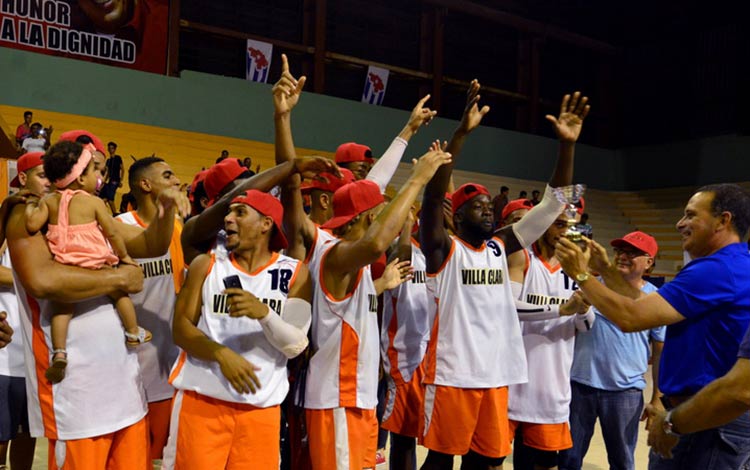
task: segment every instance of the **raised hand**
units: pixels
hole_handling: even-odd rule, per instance
[[[560,115],[556,118],[550,114],[544,117],[553,124],[555,133],[560,141],[564,142],[573,143],[577,141],[581,133],[583,121],[590,111],[590,107],[587,103],[589,98],[585,96],[581,97],[581,92],[577,91],[572,95],[566,94],[563,98],[560,109]]]
[[[397,287],[403,283],[412,279],[413,275],[413,270],[410,261],[399,261],[399,258],[394,258],[386,267],[380,279],[379,279],[382,283],[382,291],[389,290]]]
[[[224,292],[227,296],[227,300],[229,308],[229,315],[233,317],[239,317],[243,316],[254,319],[259,320],[268,315],[270,311],[268,306],[264,304],[253,294],[240,288],[227,288]]]
[[[578,245],[562,236],[555,246],[555,256],[559,261],[562,268],[565,273],[573,279],[579,274],[588,272],[588,265],[591,254],[591,250],[582,251]]]
[[[287,56],[282,53],[282,73],[280,78],[272,88],[273,102],[274,100],[275,115],[278,116],[289,114],[298,102],[307,77],[303,76],[298,79],[293,76],[290,72]]]
[[[434,175],[438,168],[452,162],[452,157],[450,153],[445,152],[442,150],[430,150],[417,160],[413,160],[413,175],[419,179],[422,184],[426,184]]]
[[[217,354],[217,359],[222,373],[236,391],[241,394],[254,393],[261,388],[261,383],[255,373],[259,368],[251,363],[235,352],[230,349],[225,347],[220,350]]]
[[[177,188],[172,187],[164,190],[159,194],[157,202],[158,213],[158,217],[163,217],[166,211],[174,206],[179,215],[184,218],[190,215],[191,205],[186,193]]]
[[[589,265],[592,271],[600,273],[605,272],[611,265],[606,249],[601,245],[595,241],[584,237],[586,240],[590,249],[591,257],[589,261]]]
[[[424,125],[429,125],[429,122],[436,116],[437,112],[423,105],[429,100],[431,95],[428,94],[419,101],[412,111],[407,126],[412,134],[416,134],[420,127]]]
[[[293,161],[295,169],[302,177],[310,179],[314,178],[317,174],[325,172],[331,173],[339,178],[343,178],[338,167],[332,159],[319,156],[303,156],[301,157],[295,157]]]
[[[430,151],[445,151],[448,145],[447,141],[440,142],[440,140],[434,140],[436,141],[432,142],[429,148]]]
[[[467,134],[474,130],[480,124],[483,117],[490,111],[490,107],[486,105],[480,108],[479,105],[479,101],[481,97],[479,93],[481,86],[476,78],[471,81],[467,94],[467,100],[466,104],[459,128],[461,130]]]

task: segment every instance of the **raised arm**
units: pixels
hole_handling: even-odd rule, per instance
[[[143,288],[143,273],[141,268],[132,266],[123,266],[117,269],[106,268],[94,270],[56,263],[52,257],[44,237],[41,233],[31,235],[26,230],[23,206],[17,206],[10,215],[6,229],[8,245],[14,270],[27,293],[36,298],[71,303],[118,292],[135,293]]]
[[[198,254],[208,251],[219,230],[223,227],[223,221],[232,199],[250,189],[254,189],[266,192],[276,186],[284,183],[290,175],[298,173],[303,176],[316,174],[322,172],[337,172],[335,164],[329,159],[321,157],[295,157],[294,159],[264,171],[242,182],[199,215],[189,219],[184,226],[181,238],[186,263],[193,260]]]
[[[290,73],[288,61],[286,55],[282,53],[282,74],[279,80],[272,89],[274,108],[275,156],[276,164],[282,164],[295,158],[296,154],[291,128],[291,112],[298,102],[306,79],[305,75],[297,79]],[[300,191],[301,177],[295,174],[288,178],[282,189],[281,201],[284,208],[284,229],[289,245],[286,253],[293,258],[304,260],[313,242],[315,235],[315,226],[304,211],[303,200]]]
[[[581,133],[583,122],[590,110],[587,97],[581,97],[581,93],[576,91],[573,95],[565,95],[562,99],[559,116],[546,115],[546,119],[552,123],[559,142],[558,158],[541,203],[536,206],[520,221],[498,232],[498,236],[505,242],[506,252],[509,254],[528,246],[540,237],[561,213],[563,206],[552,193],[551,188],[567,186],[572,184],[575,144]]]
[[[633,299],[637,299],[644,295],[642,291],[625,280],[614,264],[610,261],[605,248],[594,240],[586,239],[591,253],[591,258],[589,262],[590,268],[601,276],[606,286],[617,293]]]
[[[409,141],[418,131],[424,125],[428,125],[431,120],[435,117],[436,112],[424,106],[430,95],[428,94],[420,100],[413,109],[410,115],[409,119],[404,127],[385,152],[378,160],[370,170],[366,178],[376,183],[379,187],[383,194],[398,167]]]
[[[480,83],[475,79],[471,83],[467,92],[467,102],[460,122],[445,150],[453,156],[453,163],[448,164],[440,167],[425,188],[420,219],[422,248],[426,257],[427,273],[435,273],[446,259],[450,249],[450,238],[444,224],[443,201],[450,184],[454,163],[459,156],[468,135],[480,124],[482,119],[490,110],[489,106],[479,107],[480,92]]]
[[[175,222],[175,218],[178,214],[184,217],[190,212],[190,204],[185,193],[176,188],[168,188],[160,193],[157,202],[158,212],[156,216],[145,230],[138,226],[125,224],[121,222],[116,222],[115,226],[118,233],[123,237],[128,254],[135,258],[148,258],[160,256],[167,252],[170,245]]]
[[[334,246],[326,259],[326,278],[348,274],[355,273],[361,268],[374,262],[383,254],[402,228],[405,220],[419,192],[441,166],[450,164],[451,158],[450,154],[440,151],[431,150],[419,159],[414,168],[411,175],[394,198],[380,213],[360,239],[355,241],[342,241]]]
[[[130,264],[135,263],[128,254],[123,237],[117,230],[115,222],[105,205],[102,199],[95,197],[89,197],[90,201],[94,206],[96,220],[101,228],[103,233],[109,242],[114,252],[120,260]],[[171,238],[171,230],[170,235]]]

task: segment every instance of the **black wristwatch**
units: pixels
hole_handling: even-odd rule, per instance
[[[682,435],[674,431],[674,425],[672,422],[672,414],[673,410],[669,410],[663,422],[663,429],[666,434],[675,437],[682,437]]]

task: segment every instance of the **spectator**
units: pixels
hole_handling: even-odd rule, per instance
[[[109,142],[107,145],[109,156],[106,161],[105,166],[105,183],[99,194],[100,198],[106,202],[113,215],[119,214],[116,210],[114,202],[116,194],[118,188],[122,187],[122,182],[124,175],[124,167],[122,157],[116,154],[117,146],[116,142]]]
[[[243,160],[242,164],[251,174],[253,176],[258,173],[260,173],[260,168],[261,168],[260,164],[258,164],[254,172],[252,169],[252,159],[251,157],[247,157]]]
[[[528,199],[527,195],[527,191],[523,190],[519,193],[518,199]]]
[[[502,221],[501,219],[501,215],[505,206],[508,204],[509,192],[509,188],[506,186],[502,186],[498,195],[492,200],[493,206],[493,212],[494,216],[495,226],[498,227]]]
[[[31,123],[33,116],[32,111],[24,111],[24,122],[20,124],[17,128],[15,137],[18,148],[20,150],[23,142],[26,138],[31,136]]]
[[[540,191],[538,190],[533,190],[532,192],[532,196],[531,201],[534,206],[538,205],[541,201],[540,198]]]
[[[215,162],[216,163],[218,163],[228,158],[229,156],[229,151],[227,150],[222,150],[221,153],[220,157],[217,158]]]
[[[613,469],[635,469],[634,454],[637,441],[639,419],[643,409],[643,391],[646,386],[645,374],[647,370],[650,355],[656,365],[652,371],[654,385],[650,403],[657,404],[660,394],[658,390],[658,365],[664,343],[666,328],[662,326],[637,332],[625,333],[595,309],[596,320],[589,332],[580,334],[576,337],[575,351],[571,373],[572,400],[570,406],[570,426],[573,438],[573,448],[560,454],[560,470],[580,470],[598,417],[604,438],[608,460]],[[644,274],[652,267],[658,250],[656,239],[642,232],[633,232],[611,242],[616,254],[612,263],[607,262],[608,269],[601,271],[605,284],[611,276],[619,276],[634,289],[646,294],[656,291],[656,287],[643,279]],[[597,252],[606,257],[606,251],[599,244],[593,244]],[[605,349],[608,354],[601,354]]]
[[[23,140],[21,145],[22,149],[25,153],[38,152],[44,152],[49,148],[51,135],[53,131],[52,125],[48,129],[44,129],[41,123],[37,122],[31,125],[31,135]]]

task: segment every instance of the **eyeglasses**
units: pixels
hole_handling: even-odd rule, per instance
[[[651,256],[646,253],[640,251],[624,250],[620,248],[614,248],[614,252],[616,256],[623,255],[625,255],[628,259],[632,259],[636,258],[640,256]]]

